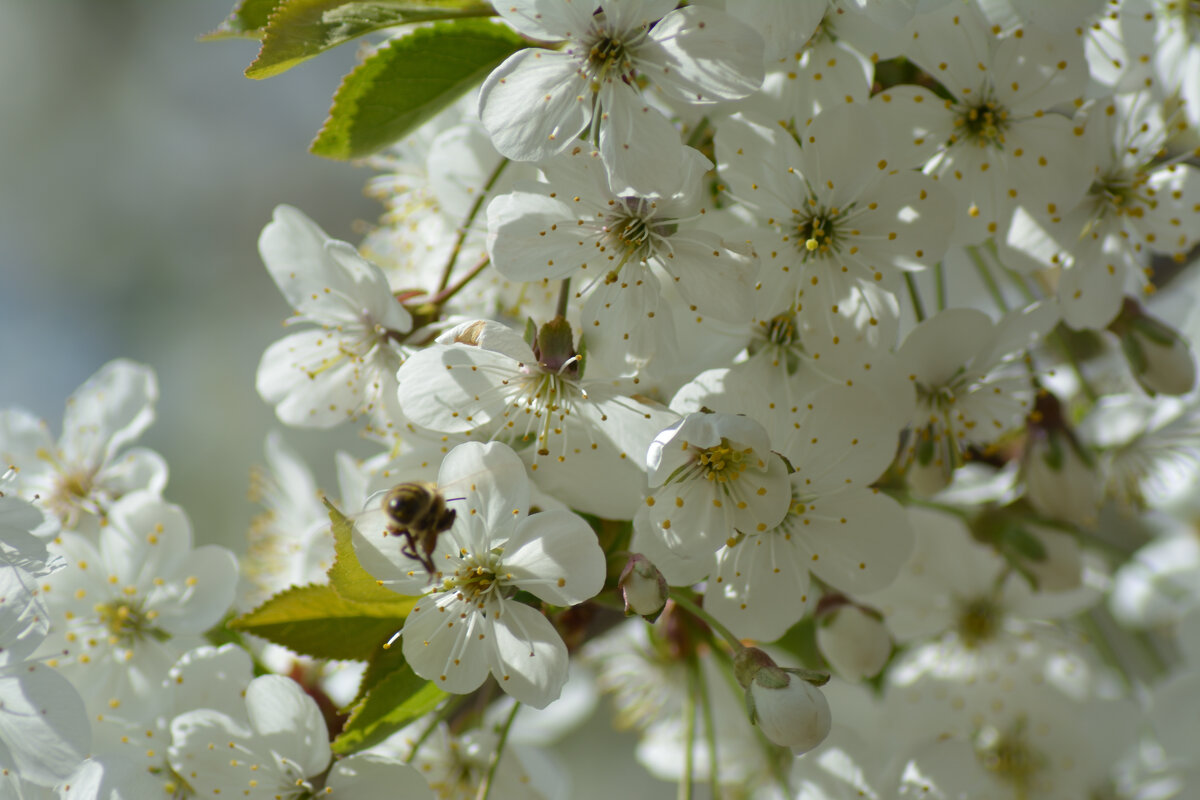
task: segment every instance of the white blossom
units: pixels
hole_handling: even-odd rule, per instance
[[[636,88],[643,77],[677,102],[696,105],[742,97],[757,89],[762,80],[761,40],[752,29],[716,10],[695,6],[671,11],[672,4],[657,0],[569,0],[560,3],[541,0],[512,0],[497,7],[497,12],[520,32],[537,40],[566,41],[562,51],[527,49],[515,53],[489,75],[480,92],[480,116],[498,151],[518,161],[543,161],[571,147],[584,130],[598,147],[615,187],[651,193],[681,170],[685,153],[675,128]]]
[[[328,428],[366,412],[381,411],[394,400],[396,372],[403,357],[393,338],[411,331],[412,316],[392,295],[383,271],[361,257],[351,245],[331,239],[314,223],[295,208],[280,205],[260,236],[259,249],[263,262],[296,315],[289,322],[308,322],[317,326],[289,335],[270,346],[263,355],[255,381],[260,395],[275,407],[280,420],[291,425]]]

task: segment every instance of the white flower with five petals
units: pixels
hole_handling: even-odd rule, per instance
[[[508,0],[496,6],[496,12],[523,34],[542,41],[566,41],[562,50],[524,49],[510,57],[488,76],[480,92],[480,116],[497,150],[517,161],[542,161],[567,149],[588,126],[616,188],[652,192],[682,170],[684,151],[678,132],[658,110],[648,104],[638,88],[644,78],[675,101],[688,104],[706,104],[743,97],[756,90],[763,80],[762,40],[754,30],[717,10],[693,5],[674,11],[674,0]]]
[[[259,251],[270,274],[297,314],[288,322],[311,322],[317,327],[289,335],[267,348],[259,365],[256,382],[259,394],[275,407],[280,421],[297,426],[327,428],[365,412],[379,411],[395,403],[395,373],[403,357],[393,338],[412,330],[412,316],[392,294],[383,271],[360,256],[353,246],[329,238],[314,222],[294,208],[280,205],[259,238]]]
[[[366,515],[357,522],[353,541],[359,560],[381,585],[405,595],[426,593],[406,618],[402,632],[404,656],[415,672],[448,692],[466,694],[478,688],[491,672],[503,690],[521,702],[541,709],[557,698],[567,678],[567,649],[558,633],[542,613],[512,597],[523,589],[554,606],[572,606],[598,594],[605,580],[605,558],[590,527],[581,518],[566,510],[550,510],[530,515],[530,485],[523,463],[507,445],[469,442],[456,447],[444,459],[438,477],[438,489],[455,513],[453,527],[440,535],[431,559],[437,572],[431,575],[400,551],[400,543],[389,533],[384,515]]]

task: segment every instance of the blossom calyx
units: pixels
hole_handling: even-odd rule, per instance
[[[1186,341],[1171,327],[1146,313],[1136,301],[1127,297],[1120,313],[1108,328],[1118,336],[1134,377],[1145,391],[1151,394],[1183,395],[1191,391],[1196,382],[1196,368],[1194,358]]]
[[[745,648],[734,656],[734,672],[739,682],[746,690],[746,705],[751,719],[774,744],[792,748],[797,755],[817,747],[828,736],[831,726],[831,713],[825,697],[816,687],[825,684],[829,678],[827,674],[803,669],[779,668],[766,653],[756,648]]]
[[[541,326],[538,330],[532,348],[538,359],[539,365],[546,371],[561,374],[565,373],[567,377],[576,378],[581,376],[581,355],[575,351],[571,325],[561,314]]]
[[[663,575],[650,561],[640,554],[634,553],[623,569],[618,580],[618,588],[624,601],[626,616],[640,615],[653,622],[661,612],[665,606],[669,591],[667,582]]]

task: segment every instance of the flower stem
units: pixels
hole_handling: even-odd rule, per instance
[[[490,262],[489,256],[484,255],[481,259],[470,271],[454,284],[437,293],[430,302],[439,307],[449,300],[487,267]]]
[[[966,252],[972,261],[985,287],[1000,311],[1007,313],[1010,308],[999,286],[990,270],[977,245],[971,245],[966,248]]]
[[[946,310],[947,304],[945,275],[944,262],[939,260],[934,267],[936,294],[936,302],[938,311]]]
[[[677,800],[691,800],[692,796],[694,765],[694,752],[696,733],[696,688],[694,684],[694,677],[695,671],[689,666],[687,673],[687,690],[684,700],[685,745],[683,775],[678,787]]]
[[[509,733],[510,729],[521,706],[520,702],[514,702],[513,708],[507,717],[500,731],[500,738],[490,759],[486,776],[477,793],[477,800],[488,800],[497,770]]]
[[[570,278],[565,278],[561,283],[556,306],[556,316],[565,318],[570,294]]]
[[[698,658],[689,664],[689,668],[694,674],[695,687],[698,692],[705,729],[705,736],[708,752],[709,774],[710,786],[713,798],[720,798],[718,764],[718,750],[711,698]]]
[[[924,308],[914,279],[911,273],[905,272],[904,278],[913,307],[915,316],[918,323],[922,322],[926,319]]]
[[[454,267],[460,254],[462,246],[478,213],[492,188],[509,162],[508,158],[502,158],[489,176],[469,211],[459,231],[448,260],[443,269],[437,289],[438,294],[447,287]]]
[[[675,588],[669,591],[671,599],[679,606],[708,625],[713,630],[719,634],[728,642],[735,653],[745,648],[735,635],[726,627],[719,622],[701,607],[684,595],[684,590]]]

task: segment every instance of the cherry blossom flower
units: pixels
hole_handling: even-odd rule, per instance
[[[514,54],[489,75],[480,92],[479,114],[497,150],[517,161],[543,161],[572,147],[578,135],[587,128],[618,191],[655,192],[683,168],[685,153],[675,127],[643,97],[638,87],[643,78],[661,90],[674,102],[704,104],[739,98],[757,89],[762,80],[761,39],[752,29],[715,9],[693,6],[672,11],[674,4],[660,0],[566,0],[510,0],[495,10],[521,33],[542,41],[566,41],[562,51],[527,49]]]
[[[763,426],[751,419],[731,414],[696,412],[658,433],[646,456],[650,490],[645,506],[635,518],[634,550],[647,554],[673,586],[693,583],[705,577],[712,565],[712,556],[728,538],[740,532],[760,533],[779,523],[788,512],[790,494],[785,461],[773,451]]]
[[[361,752],[330,764],[332,755],[324,722],[317,704],[297,683],[283,676],[265,675],[252,680],[245,691],[245,718],[239,719],[214,709],[200,709],[179,715],[171,722],[172,740],[169,756],[173,768],[199,795],[232,794],[257,800],[274,800],[279,797],[296,798],[316,792],[330,800],[360,798],[378,800],[400,796],[432,799],[432,793],[416,769],[399,761]]]
[[[124,497],[110,508],[109,521],[95,543],[76,533],[63,533],[56,542],[56,551],[66,559],[68,567],[50,578],[45,598],[52,612],[53,628],[41,651],[82,690],[90,711],[153,719],[159,684],[183,651],[200,644],[199,636],[219,621],[233,602],[238,569],[232,552],[214,544],[193,548],[191,525],[181,509],[148,492],[135,492]]]
[[[379,268],[362,258],[350,244],[329,239],[317,225],[293,207],[280,206],[260,237],[259,248],[264,264],[296,314],[289,322],[310,322],[318,327],[289,335],[270,346],[263,355],[256,378],[259,395],[274,406],[281,421],[297,426],[327,428],[366,412],[382,411],[395,398],[395,375],[403,356],[392,338],[412,330],[412,316],[392,295],[386,278]]]
[[[570,327],[561,317],[543,325],[531,345],[499,323],[484,320],[461,323],[407,360],[397,375],[400,405],[408,419],[431,430],[501,440],[529,456],[532,473],[539,483],[568,464],[601,454],[620,465],[617,470],[641,472],[640,458],[658,431],[676,418],[672,412],[629,396],[637,389],[632,382],[582,377],[583,357],[576,353]],[[558,496],[578,509],[613,516],[620,507],[636,508],[620,490],[628,486],[611,478],[599,486],[564,481]]]
[[[567,650],[556,630],[540,612],[512,598],[516,591],[525,590],[552,605],[570,606],[594,596],[604,584],[605,560],[593,533],[582,519],[566,510],[551,510],[529,515],[530,489],[523,463],[507,445],[470,442],[456,447],[442,462],[437,486],[455,512],[453,527],[440,535],[432,559],[437,571],[431,576],[405,555],[384,527],[360,519],[354,542],[361,563],[384,586],[404,594],[425,594],[407,617],[402,631],[404,656],[415,672],[452,693],[468,693],[482,684],[490,672],[504,691],[521,702],[541,709],[557,697],[567,677]]]
[[[662,283],[670,283],[694,313],[726,321],[745,321],[750,315],[750,291],[757,264],[744,246],[732,246],[700,221],[708,212],[702,201],[701,182],[710,162],[694,150],[689,152],[679,172],[656,186],[654,196],[612,190],[594,151],[578,148],[544,165],[548,183],[521,185],[513,193],[497,198],[488,206],[489,252],[498,271],[515,280],[572,279],[579,281],[574,296],[584,299],[581,323],[591,351],[614,368],[642,366],[654,356],[670,316],[661,298]]]
[[[13,489],[21,496],[39,501],[71,529],[90,517],[103,516],[114,501],[126,494],[140,489],[160,493],[167,481],[167,467],[161,456],[145,448],[126,448],[154,421],[154,407],[158,393],[156,377],[150,368],[127,360],[115,360],[100,369],[72,394],[67,403],[62,432],[57,442],[51,438],[46,423],[20,408],[0,411],[0,462],[17,468]]]
[[[1087,107],[1079,120],[1087,125],[1080,148],[1095,165],[1091,185],[1078,206],[1027,207],[1015,217],[1006,244],[1046,266],[1059,266],[1063,270],[1056,287],[1065,320],[1074,327],[1104,328],[1118,315],[1127,287],[1147,287],[1146,270],[1154,253],[1168,254],[1181,261],[1200,238],[1200,170],[1172,159],[1160,160],[1168,133],[1160,108],[1147,93],[1100,99]]]
[[[1087,190],[1092,167],[1086,148],[1079,146],[1084,127],[1050,109],[1081,97],[1088,69],[1080,39],[1024,29],[1006,36],[995,36],[977,7],[952,3],[913,20],[906,54],[944,87],[952,98],[945,101],[927,89],[905,85],[894,86],[879,95],[880,107],[890,118],[886,128],[895,132],[894,142],[911,146],[920,159],[929,159],[924,169],[955,196],[954,242],[971,245],[1005,233],[1015,207],[1062,212],[1075,206]]]
[[[860,286],[881,281],[895,289],[903,272],[934,266],[945,252],[953,223],[951,196],[932,179],[912,169],[914,163],[905,163],[884,132],[886,123],[874,103],[837,106],[826,110],[795,132],[737,117],[718,123],[717,145],[718,169],[733,195],[751,207],[767,227],[753,239],[763,265],[758,289],[766,296],[791,300],[802,315],[814,315],[823,320],[839,313],[839,308],[856,299],[869,303],[872,298]],[[883,308],[872,315],[883,316]]]

